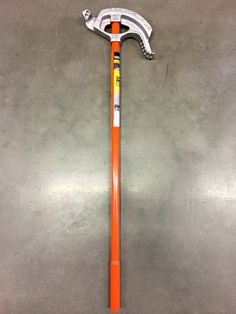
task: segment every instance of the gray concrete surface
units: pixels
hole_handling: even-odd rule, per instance
[[[87,30],[80,18],[81,11],[87,7],[98,13],[103,7],[118,6],[133,9],[148,19],[153,27],[152,48],[158,52],[158,59],[149,63],[142,57],[138,44],[131,40],[124,42],[122,48],[122,313],[131,314],[236,314],[236,87],[236,51],[235,30],[236,2],[232,0],[124,1],[0,0],[0,7],[0,207],[0,314],[97,314],[108,313],[109,211],[110,179],[110,44]]]

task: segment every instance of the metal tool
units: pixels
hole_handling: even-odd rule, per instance
[[[98,34],[111,41],[112,45],[111,66],[111,78],[112,98],[111,102],[112,110],[112,180],[111,211],[111,253],[110,276],[110,307],[112,312],[120,312],[120,45],[121,41],[127,38],[134,38],[139,42],[142,51],[145,58],[150,60],[154,57],[154,53],[151,49],[149,42],[150,37],[152,32],[152,28],[146,20],[138,14],[129,10],[121,8],[108,8],[101,11],[97,17],[93,17],[90,10],[86,9],[82,13],[87,27]],[[121,26],[126,26],[126,32],[121,32]],[[111,25],[111,33],[106,29]]]

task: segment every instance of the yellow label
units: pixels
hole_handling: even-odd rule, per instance
[[[117,52],[114,58],[113,62],[114,70],[113,74],[114,78],[113,86],[114,104],[114,113],[113,126],[116,127],[120,127],[120,64],[119,55]]]

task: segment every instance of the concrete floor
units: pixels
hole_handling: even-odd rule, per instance
[[[152,49],[158,52],[158,58],[151,62],[144,60],[137,42],[130,40],[124,42],[122,48],[122,306],[122,313],[131,314],[236,314],[236,70],[236,51],[235,30],[236,2],[232,0],[109,1],[23,0],[0,0],[0,157],[0,314],[108,314],[109,209],[110,189],[110,43],[87,30],[80,16],[82,9],[89,8],[96,14],[104,7],[117,6],[133,9],[148,19],[153,27]]]

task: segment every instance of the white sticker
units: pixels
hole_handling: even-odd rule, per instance
[[[116,110],[114,110],[114,115],[113,126],[116,127],[120,127],[120,111]]]

